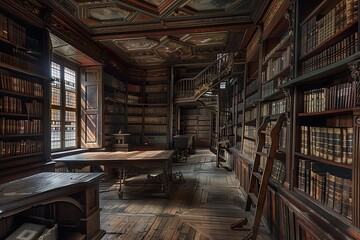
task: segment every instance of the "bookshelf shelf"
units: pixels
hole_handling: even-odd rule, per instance
[[[345,109],[341,109],[329,110],[320,112],[304,113],[298,113],[298,117],[303,117],[320,116],[337,115],[348,114],[352,114],[354,110],[352,109],[354,108],[347,108]]]
[[[299,157],[304,158],[315,161],[324,163],[330,165],[347,169],[352,169],[352,165],[341,163],[339,163],[328,160],[318,157],[310,155],[303,154],[301,153],[295,152],[295,155]]]
[[[352,22],[335,34],[325,40],[319,44],[314,48],[302,55],[299,59],[302,61],[315,55],[319,52],[320,52],[328,48],[336,42],[338,42],[341,40],[350,33],[355,31],[358,25],[358,23],[356,22]]]
[[[27,118],[31,118],[41,119],[45,116],[39,115],[34,115],[26,114],[14,113],[0,112],[0,116],[7,117],[12,117]]]
[[[5,162],[5,161],[18,159],[21,158],[30,158],[37,157],[41,158],[44,153],[42,152],[35,152],[37,153],[26,154],[22,154],[11,156],[1,157],[1,160]]]
[[[18,73],[27,75],[33,77],[35,77],[50,81],[50,78],[38,73],[22,69],[23,68],[13,66],[5,63],[0,62],[0,68],[13,71]]]
[[[281,78],[287,77],[289,75],[290,71],[290,66],[288,66],[286,67],[274,76],[271,78],[263,82],[265,83]]]
[[[24,97],[33,99],[37,99],[42,101],[43,100],[43,96],[38,96],[22,93],[18,91],[12,91],[1,89],[0,88],[0,93],[8,95],[16,96],[20,97]]]
[[[285,37],[280,40],[279,44],[274,47],[271,51],[271,52],[266,55],[263,61],[263,65],[266,65],[269,60],[271,59],[275,59],[281,57],[282,53],[282,52],[286,51],[288,46],[289,46],[290,42],[290,36],[288,32],[286,32]]]
[[[323,79],[330,76],[345,70],[348,70],[348,64],[358,59],[360,59],[360,52],[356,52],[356,53],[346,58],[334,63],[313,71],[302,75],[293,79],[293,80],[286,82],[278,87],[281,88],[287,88],[294,85],[302,85],[306,84],[310,82],[316,83],[316,81],[323,81]]]
[[[313,208],[317,208],[322,210],[329,218],[334,218],[334,216],[344,224],[344,225],[340,227],[346,227],[346,225],[350,225],[351,224],[351,220],[340,214],[326,205],[317,200],[318,199],[313,198],[308,194],[304,192],[297,188],[294,188],[294,192],[296,193],[299,200],[301,199],[302,200],[309,206]]]
[[[15,135],[0,135],[0,140],[3,139],[14,139],[31,138],[39,138],[43,136],[43,134],[17,134]]]

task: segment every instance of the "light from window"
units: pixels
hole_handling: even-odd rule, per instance
[[[76,110],[77,105],[76,82],[76,71],[53,62],[51,71],[53,80],[52,87],[52,94],[51,103],[52,107],[51,114],[51,150],[62,150],[70,148],[76,148],[77,117]]]
[[[220,89],[226,89],[226,82],[221,82],[220,85]]]

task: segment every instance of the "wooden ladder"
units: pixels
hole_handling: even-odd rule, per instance
[[[276,153],[279,147],[279,135],[282,128],[282,125],[286,118],[286,116],[283,112],[278,118],[275,124],[270,131],[270,136],[271,143],[267,153],[262,152],[265,145],[267,132],[266,133],[266,129],[271,120],[269,116],[265,118],[261,126],[259,127],[257,132],[258,136],[257,150],[251,175],[250,183],[249,185],[246,203],[245,207],[245,211],[250,211],[252,205],[255,205],[255,211],[253,224],[251,228],[245,226],[248,222],[247,218],[242,218],[237,222],[231,225],[231,229],[238,230],[251,230],[243,239],[250,239],[255,240],[258,234],[259,229],[265,201],[266,197],[266,193],[268,184],[272,171],[273,164]],[[259,170],[261,157],[266,157],[266,161],[262,174]]]

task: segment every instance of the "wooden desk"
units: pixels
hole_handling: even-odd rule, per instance
[[[119,178],[122,172],[122,180],[120,177],[118,193],[120,200],[123,196],[122,187],[122,181],[125,181],[125,169],[132,167],[136,167],[144,169],[150,168],[154,168],[158,167],[162,168],[162,186],[161,191],[168,195],[169,191],[169,182],[172,177],[172,156],[174,152],[173,150],[159,150],[155,151],[139,151],[123,152],[119,151],[113,152],[89,152],[58,158],[53,161],[59,162],[63,162],[67,166],[70,171],[75,168],[81,168],[85,166],[97,166],[102,165],[115,168],[119,168]]]
[[[64,233],[73,233],[69,236],[76,235],[83,239],[100,239],[106,233],[100,229],[99,189],[99,180],[105,174],[101,173],[63,173],[45,172],[6,183],[0,185],[0,239],[2,239],[11,233],[24,222],[18,221],[24,217],[43,218],[52,220],[59,224],[59,239],[67,239],[60,234]]]

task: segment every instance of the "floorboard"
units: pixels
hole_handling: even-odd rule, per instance
[[[186,183],[174,180],[171,185],[169,198],[158,198],[149,194],[156,185],[146,186],[126,186],[126,193],[123,200],[118,199],[117,188],[118,184],[117,179],[109,179],[100,183],[101,227],[107,234],[101,239],[119,239],[136,240],[140,239],[149,240],[171,240],[175,239],[182,240],[224,240],[241,239],[247,232],[231,230],[230,225],[242,217],[250,215],[242,210],[245,198],[233,173],[223,168],[217,168],[214,154],[207,150],[197,150],[197,154],[191,155],[186,163],[173,163],[173,172],[182,172]],[[262,225],[258,239],[270,240],[267,229]],[[136,192],[136,194],[129,193],[132,191]]]

